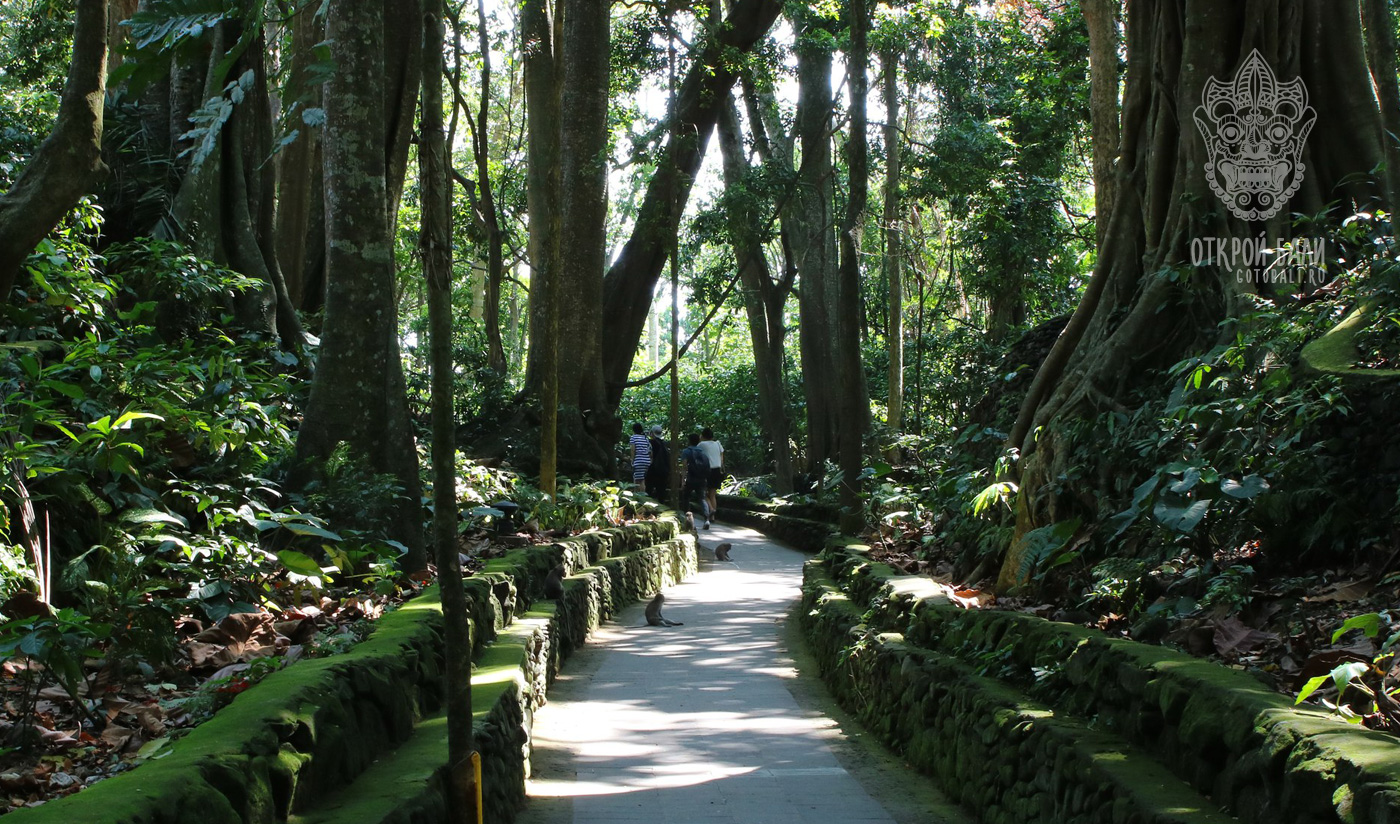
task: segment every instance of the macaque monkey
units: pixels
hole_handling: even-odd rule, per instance
[[[562,597],[564,593],[563,580],[565,576],[565,568],[563,564],[558,564],[549,573],[544,584],[544,594],[547,599],[552,599],[556,600]]]
[[[665,600],[663,593],[657,593],[655,597],[651,600],[646,608],[645,613],[647,624],[651,626],[663,626],[670,627],[683,625],[683,622],[673,622],[663,617],[661,610]]]
[[[687,511],[685,514],[685,521],[688,531],[698,539],[699,535],[696,527],[693,513]]]
[[[716,560],[724,562],[732,562],[729,553],[732,548],[731,542],[723,542],[716,546],[714,550]]]

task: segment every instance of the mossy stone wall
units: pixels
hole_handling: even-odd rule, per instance
[[[1192,816],[1221,807],[1245,822],[1358,823],[1400,822],[1400,740],[1346,725],[1308,706],[1300,708],[1251,676],[1165,648],[1146,645],[1021,613],[964,609],[950,602],[929,579],[904,575],[869,559],[863,546],[835,544],[808,566],[804,588],[804,627],[832,689],[878,733],[965,802],[992,820],[1082,820],[1152,820],[1175,795],[1208,798]],[[1175,783],[1181,785],[1152,804],[1143,789]],[[986,770],[966,769],[967,762],[989,765]]]
[[[319,820],[317,807],[371,768],[399,772],[390,796],[355,800],[367,812],[376,799],[384,809],[382,816],[345,818],[342,809],[323,820],[430,822],[445,820],[439,775],[446,744],[432,737],[443,701],[442,614],[436,587],[382,618],[371,636],[345,655],[302,662],[272,674],[169,748],[168,754],[70,796],[8,815],[16,824],[104,824],[265,824]],[[529,724],[564,655],[625,603],[696,572],[697,560],[693,539],[680,537],[676,519],[668,517],[511,552],[465,582],[471,597],[474,646],[478,650],[473,695],[488,820],[505,821],[524,800]],[[527,601],[540,592],[546,572],[561,561],[571,573],[563,600],[527,613]]]

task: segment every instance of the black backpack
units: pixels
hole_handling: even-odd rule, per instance
[[[650,441],[652,452],[649,473],[654,477],[665,477],[669,475],[670,467],[669,449],[663,440],[652,437]]]
[[[709,463],[703,451],[694,445],[682,451],[686,464],[687,477],[696,480],[704,479],[708,473]]]

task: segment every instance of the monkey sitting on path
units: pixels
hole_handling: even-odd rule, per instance
[[[563,580],[566,570],[562,563],[553,568],[549,573],[544,584],[544,598],[557,600],[562,597],[564,593]]]
[[[663,593],[657,593],[655,597],[651,600],[646,608],[645,613],[647,624],[651,626],[661,626],[670,627],[683,625],[683,622],[674,622],[667,619],[662,615],[661,610],[665,599]]]
[[[732,548],[731,542],[723,542],[716,546],[714,550],[716,560],[724,562],[732,562],[729,553]]]

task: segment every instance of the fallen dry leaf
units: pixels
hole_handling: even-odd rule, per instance
[[[1369,579],[1360,579],[1351,581],[1335,583],[1317,595],[1303,598],[1304,602],[1322,603],[1333,602],[1346,603],[1358,601],[1370,594],[1374,586],[1374,582]]]
[[[1231,616],[1214,623],[1213,646],[1218,653],[1227,658],[1245,654],[1265,645],[1279,640],[1279,636],[1245,626],[1236,616]]]

